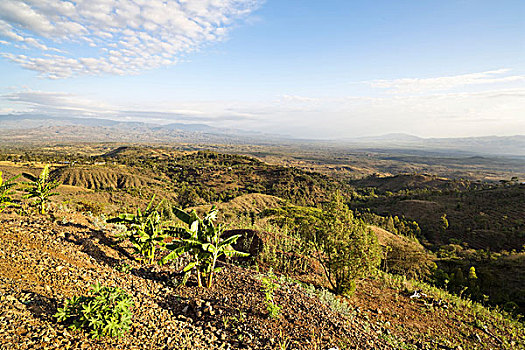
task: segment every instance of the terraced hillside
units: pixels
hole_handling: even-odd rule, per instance
[[[326,194],[338,189],[346,193],[352,193],[351,187],[322,174],[276,165],[270,165],[251,157],[206,151],[192,152],[185,152],[167,151],[162,149],[136,148],[121,147],[98,158],[107,160],[111,160],[132,167],[146,167],[155,173],[164,175],[179,187],[184,205],[217,201],[225,201],[246,193],[259,193],[276,196],[298,204],[305,204],[312,205],[321,202],[326,199]]]
[[[114,168],[91,166],[85,167],[62,167],[55,170],[51,173],[52,178],[59,180],[63,184],[86,188],[96,190],[109,189],[126,189],[146,187],[154,185],[159,186],[159,181],[155,181],[149,177],[129,173],[125,168]]]

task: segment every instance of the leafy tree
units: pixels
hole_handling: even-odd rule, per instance
[[[13,181],[17,179],[20,175],[15,176],[8,179],[4,181],[2,177],[2,173],[0,170],[0,213],[10,206],[16,206],[17,204],[11,197],[14,193],[13,188],[17,185]]]
[[[154,195],[144,212],[137,208],[136,214],[121,214],[114,218],[109,219],[107,223],[120,223],[126,226],[127,230],[125,237],[129,239],[132,244],[136,254],[147,260],[149,264],[153,264],[155,260],[155,254],[158,247],[164,247],[164,240],[167,236],[159,207],[163,204],[162,200],[157,206],[153,207]]]
[[[355,289],[355,280],[366,276],[371,273],[378,267],[381,257],[381,251],[374,234],[362,221],[355,219],[352,213],[344,203],[340,194],[335,194],[329,203],[324,205],[321,224],[316,228],[313,242],[317,249],[317,258],[323,266],[326,275],[333,289],[336,294],[349,294]]]
[[[275,216],[271,221],[282,227],[286,227],[298,233],[308,246],[305,252],[319,261],[334,292],[338,294],[348,294],[354,289],[355,285],[354,281],[367,275],[376,269],[379,265],[381,257],[381,250],[374,234],[361,220],[357,219],[344,203],[341,195],[337,193],[332,196],[331,202],[325,204],[322,209],[309,207],[289,206],[265,211],[264,215]]]
[[[224,239],[221,236],[225,229],[223,225],[214,225],[216,219],[218,210],[213,207],[202,220],[194,210],[189,214],[178,208],[174,208],[174,214],[184,223],[189,227],[185,228],[174,228],[173,231],[176,235],[173,243],[166,246],[166,248],[172,251],[162,259],[162,263],[178,258],[185,254],[189,254],[191,259],[189,263],[184,267],[183,271],[185,274],[182,283],[184,284],[189,277],[192,270],[195,269],[197,273],[197,279],[199,287],[203,286],[202,279],[205,278],[205,283],[208,288],[212,287],[214,273],[218,272],[222,268],[216,268],[216,263],[219,257],[223,256],[230,257],[237,256],[246,258],[249,254],[234,250],[232,246],[241,235],[235,235]]]
[[[58,193],[52,191],[60,185],[59,180],[51,180],[49,176],[50,172],[48,163],[44,168],[40,174],[38,178],[31,174],[27,173],[23,173],[23,176],[30,180],[32,182],[26,182],[27,187],[22,190],[28,193],[22,197],[27,199],[36,198],[35,204],[40,207],[41,214],[45,214],[46,204],[51,196],[58,195]]]

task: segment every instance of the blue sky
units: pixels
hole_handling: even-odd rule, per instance
[[[2,0],[0,6],[0,113],[35,113],[147,121],[156,123],[187,122],[289,134],[300,137],[337,138],[404,132],[426,137],[442,137],[525,134],[525,2],[469,0],[443,1],[317,1],[199,0],[177,1],[153,0],[86,0],[73,2],[52,0]]]

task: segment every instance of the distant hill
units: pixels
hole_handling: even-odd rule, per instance
[[[64,117],[55,117],[43,115],[25,114],[21,115],[0,115],[0,143],[16,144],[23,143],[37,144],[42,143],[73,142],[111,142],[168,143],[241,144],[266,144],[282,140],[282,136],[232,129],[226,129],[214,127],[204,124],[175,123],[164,125],[140,122],[133,122],[94,118]]]
[[[421,138],[416,136],[400,133],[379,136],[355,138],[342,140],[340,142],[356,146],[377,147],[408,149],[415,149],[421,151],[431,151],[443,153],[465,153],[475,155],[485,154],[492,155],[521,156],[525,156],[525,135],[505,136],[491,136],[477,137],[455,138]]]
[[[308,144],[330,146],[337,146],[365,150],[389,150],[414,154],[426,154],[453,156],[478,156],[489,155],[525,157],[525,135],[520,135],[500,137],[496,136],[457,138],[424,138],[402,133],[394,133],[380,136],[333,140],[322,140],[295,139],[290,136],[263,133],[251,130],[244,130],[211,126],[204,123],[174,123],[163,125],[151,123],[93,118],[85,118],[70,116],[57,117],[45,115],[27,114],[11,115],[0,115],[0,143],[46,143],[69,142],[90,142],[181,143],[224,144],[290,145],[294,144],[300,146]]]
[[[350,182],[354,187],[361,188],[372,187],[379,193],[385,193],[386,191],[395,192],[403,190],[407,190],[426,189],[433,190],[437,189],[441,190],[464,189],[468,187],[469,183],[466,181],[452,180],[431,175],[419,174],[400,174],[393,176],[384,176],[382,177],[373,175],[362,179],[356,180]]]

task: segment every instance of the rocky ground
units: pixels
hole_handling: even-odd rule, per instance
[[[225,269],[217,275],[214,287],[207,289],[199,288],[191,280],[186,287],[175,289],[172,283],[173,275],[169,267],[146,267],[133,260],[125,243],[117,242],[111,228],[91,218],[75,213],[61,213],[49,216],[8,214],[0,215],[0,349],[313,349],[317,350],[340,349],[378,349],[419,348],[426,349],[523,348],[523,337],[492,323],[485,330],[473,328],[470,317],[462,318],[453,310],[434,307],[430,313],[426,304],[391,288],[379,287],[376,282],[364,281],[346,306],[338,309],[321,300],[311,291],[290,279],[279,279],[274,299],[283,309],[278,317],[270,318],[266,309],[261,282],[262,273],[252,268],[225,264]],[[66,299],[76,295],[84,295],[96,281],[105,286],[118,286],[130,294],[134,300],[132,328],[121,338],[92,339],[86,332],[71,330],[56,321],[53,315]]]

